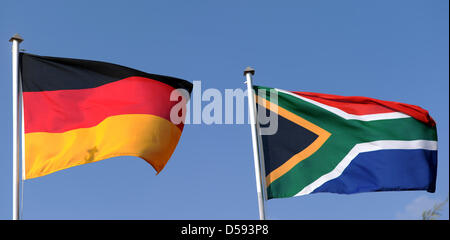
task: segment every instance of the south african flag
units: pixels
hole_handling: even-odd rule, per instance
[[[268,198],[284,198],[320,192],[341,193],[346,194],[377,191],[424,190],[435,192],[437,165],[437,141],[436,124],[426,111],[418,106],[364,97],[351,97],[305,92],[299,92],[254,86],[259,111],[266,111],[265,115],[277,114],[277,130],[274,134],[261,136],[265,171],[265,180]],[[276,93],[277,101],[272,100],[268,90]],[[260,125],[261,129],[268,125]]]

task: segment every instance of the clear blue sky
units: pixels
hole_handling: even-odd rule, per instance
[[[255,84],[290,90],[319,92],[342,95],[358,95],[418,105],[428,110],[438,125],[439,149],[437,189],[433,194],[422,191],[365,193],[352,195],[329,194],[325,193],[293,198],[269,200],[266,204],[268,219],[403,219],[420,218],[421,212],[447,197],[449,190],[449,4],[447,0],[341,1],[157,1],[76,1],[3,1],[0,5],[0,110],[0,219],[10,219],[12,215],[12,180],[11,45],[7,40],[14,34],[19,32],[25,40],[20,47],[33,54],[107,61],[153,73],[175,76],[192,81],[201,80],[203,88],[217,88],[223,93],[225,89],[245,88],[242,72],[247,65],[256,68]],[[258,219],[258,211],[251,145],[250,127],[246,125],[202,125],[186,125],[178,147],[166,167],[159,175],[142,159],[131,157],[118,157],[72,168],[42,177],[25,181],[23,219]],[[447,206],[443,219],[449,218]]]

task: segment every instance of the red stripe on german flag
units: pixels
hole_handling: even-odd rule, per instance
[[[76,59],[45,57],[21,53],[21,67],[23,90],[25,133],[25,179],[40,177],[59,170],[116,156],[126,155],[140,157],[152,165],[158,173],[162,170],[174,151],[179,140],[183,129],[183,124],[176,125],[170,121],[170,113],[173,106],[180,103],[169,99],[173,90],[181,88],[190,93],[193,85],[185,80],[160,75],[150,74],[118,65],[102,62]]]
[[[109,116],[125,114],[149,114],[157,116],[170,121],[170,109],[178,102],[170,101],[170,95],[174,88],[166,84],[154,80],[141,77],[130,77],[114,82],[110,83],[94,88],[70,90],[64,90],[33,92],[24,92],[23,96],[25,104],[24,107],[25,123],[26,121],[25,133],[38,132],[46,132],[57,133],[79,128],[85,128],[95,126]],[[182,124],[178,127],[182,130]]]

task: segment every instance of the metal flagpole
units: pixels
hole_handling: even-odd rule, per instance
[[[19,178],[20,174],[19,167],[19,137],[21,134],[19,127],[20,121],[19,110],[20,112],[20,102],[21,96],[19,78],[19,45],[23,40],[17,33],[8,41],[12,42],[12,97],[13,107],[12,111],[13,115],[13,220],[19,220],[19,184],[20,180]]]
[[[258,199],[259,212],[260,220],[265,220],[265,214],[264,199],[265,201],[264,192],[263,177],[261,173],[262,168],[261,167],[259,147],[257,134],[258,134],[257,128],[256,107],[253,91],[252,76],[255,72],[254,68],[248,67],[244,71],[244,76],[246,76],[246,80],[248,91],[248,101],[250,122],[252,137],[252,143],[254,159],[255,172],[257,189]]]

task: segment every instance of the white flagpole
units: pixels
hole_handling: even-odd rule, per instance
[[[19,220],[19,185],[20,181],[19,160],[19,137],[21,134],[19,127],[20,121],[19,110],[20,112],[20,102],[21,96],[19,78],[19,45],[23,40],[17,33],[8,41],[12,42],[12,83],[13,121],[13,220]]]
[[[252,75],[254,75],[255,71],[253,68],[247,67],[244,71],[244,75],[246,76],[246,80],[248,91],[248,101],[250,122],[252,137],[252,143],[254,159],[255,173],[257,189],[258,201],[259,212],[260,220],[265,220],[265,214],[264,199],[265,201],[264,192],[265,187],[263,183],[264,176],[262,175],[258,139],[259,139],[257,135],[260,132],[256,130],[258,126],[256,115],[257,116],[255,100],[255,96],[253,93]]]

